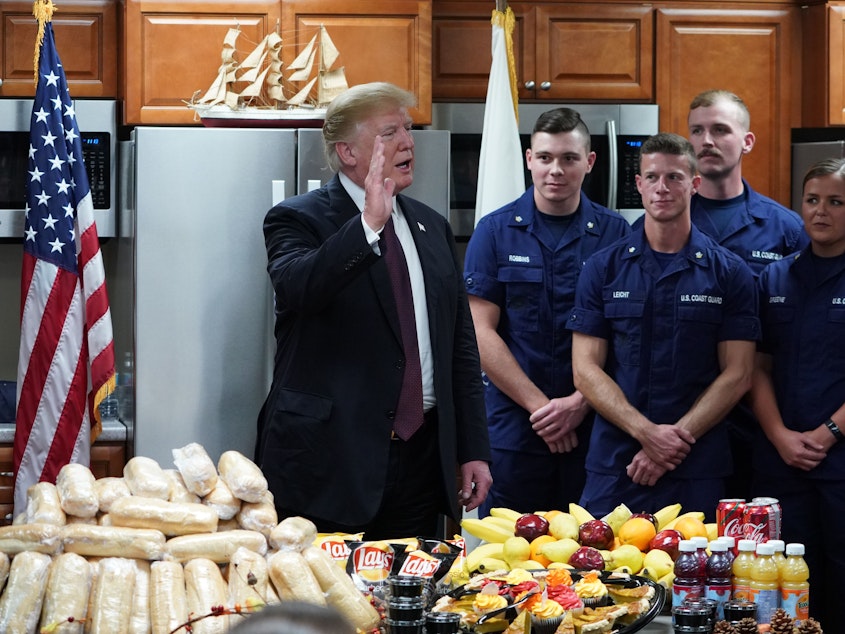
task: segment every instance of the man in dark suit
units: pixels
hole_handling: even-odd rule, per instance
[[[260,415],[256,459],[268,479],[280,516],[301,515],[313,520],[320,531],[364,532],[367,539],[437,534],[438,515],[460,516],[459,503],[471,511],[483,501],[490,486],[489,447],[477,346],[451,230],[444,217],[422,203],[397,194],[413,182],[414,146],[408,109],[415,104],[412,94],[384,82],[354,86],[331,103],[323,128],[324,144],[335,176],[325,187],[280,203],[268,212],[264,226],[269,271],[276,297],[276,352],[272,388]],[[406,296],[397,284],[397,269],[404,269]],[[457,492],[455,472],[459,464],[461,484]]]

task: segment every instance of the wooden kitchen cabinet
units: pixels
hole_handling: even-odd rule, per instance
[[[58,2],[52,21],[57,48],[68,82],[72,97],[116,98],[118,89],[117,0],[100,0],[77,1]],[[0,97],[34,97],[35,91],[33,64],[37,31],[37,23],[32,13],[32,2],[5,2],[0,3]]]
[[[751,116],[751,130],[755,133],[756,143],[751,153],[743,158],[743,175],[753,188],[786,206],[790,205],[791,128],[800,126],[800,55],[795,54],[801,43],[799,8],[785,4],[723,3],[718,9],[706,4],[679,7],[662,2],[656,9],[656,101],[660,107],[660,130],[688,135],[687,119],[689,104],[697,93],[710,89],[725,89],[738,94],[748,106]]]
[[[412,92],[417,96],[418,108],[411,113],[415,124],[429,124],[431,119],[432,84],[431,69],[431,43],[432,19],[431,2],[423,0],[287,0],[282,0],[282,22],[286,39],[296,45],[283,47],[283,57],[286,64],[291,62],[296,52],[302,49],[316,32],[321,23],[325,26],[340,53],[336,66],[343,65],[349,86],[375,81],[388,81]]]
[[[323,23],[341,54],[335,66],[343,65],[350,85],[374,81],[389,81],[415,93],[420,107],[413,114],[416,123],[427,124],[431,119],[431,75],[430,71],[431,3],[421,0],[272,0],[180,2],[169,0],[127,0],[125,5],[124,38],[125,57],[122,76],[125,124],[200,124],[186,104],[196,91],[206,91],[217,74],[223,40],[228,28],[239,25],[242,32],[239,42],[256,43],[278,26],[283,40],[283,61],[288,65]]]
[[[801,92],[802,100],[802,127],[819,127],[845,125],[845,2],[829,2],[802,7],[803,40],[804,44],[802,62],[803,67]]]
[[[212,84],[220,64],[222,44],[228,28],[240,25],[242,41],[256,43],[276,27],[281,18],[279,0],[219,1],[205,0],[201,3],[157,0],[126,0],[123,23],[123,45],[124,55],[121,81],[125,124],[201,124],[186,104],[196,91],[204,91]]]
[[[90,467],[95,478],[110,477],[122,477],[126,459],[125,446],[124,442],[102,442],[94,444],[91,448]],[[13,459],[13,448],[11,444],[0,444],[0,525],[11,523],[14,506]]]
[[[653,10],[649,5],[616,3],[542,3],[511,1],[510,5],[515,14],[514,49],[520,100],[586,101],[651,101],[653,96]],[[491,2],[434,0],[433,25],[433,97],[439,99],[485,99],[491,59]]]

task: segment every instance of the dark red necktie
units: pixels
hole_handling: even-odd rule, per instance
[[[389,271],[392,288],[398,312],[403,349],[405,353],[405,362],[402,385],[394,421],[394,431],[402,440],[407,440],[419,429],[423,422],[423,409],[422,376],[417,335],[415,314],[409,272],[404,252],[396,234],[392,216],[382,230],[383,255]]]

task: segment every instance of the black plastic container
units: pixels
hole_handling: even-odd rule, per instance
[[[699,605],[683,604],[672,608],[672,613],[673,625],[677,626],[692,627],[710,627],[713,623],[710,606]]]
[[[423,598],[390,598],[387,603],[387,616],[394,621],[416,621],[423,618],[424,602]]]
[[[393,598],[417,598],[422,597],[427,581],[424,577],[399,575],[397,576],[391,576],[387,578],[388,592],[389,596]]]
[[[426,634],[456,634],[460,628],[460,621],[461,615],[457,613],[445,612],[431,612],[425,615],[425,626]]]
[[[724,605],[724,619],[730,623],[735,623],[744,618],[751,618],[756,619],[757,611],[757,607],[756,603],[744,600],[729,600]]]
[[[384,620],[388,630],[392,634],[423,634],[424,629],[425,619],[420,619],[413,621],[398,621],[388,618]]]

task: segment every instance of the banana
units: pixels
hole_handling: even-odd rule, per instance
[[[582,507],[575,503],[569,503],[569,513],[574,516],[580,525],[587,521],[595,519],[586,509]]]
[[[570,569],[574,569],[573,565],[563,562],[556,562],[552,561],[547,567],[548,570],[561,569],[559,568]]]
[[[524,514],[512,509],[501,507],[492,507],[489,512],[492,517],[502,518],[510,520],[511,522],[515,522],[515,521]]]
[[[658,522],[658,531],[666,528],[668,523],[674,520],[679,514],[682,508],[680,503],[677,503],[668,505],[655,512],[654,515]]]
[[[644,567],[639,571],[639,576],[645,577],[653,581],[657,582],[658,578],[655,573],[654,569],[648,567]]]
[[[482,521],[502,528],[509,531],[512,535],[515,529],[515,521],[502,517],[491,516],[483,517]]]
[[[705,525],[707,532],[708,540],[711,541],[715,540],[718,536],[718,523],[706,523]]]
[[[509,571],[510,567],[504,560],[488,557],[489,558],[484,558],[479,561],[477,570],[481,573],[488,573],[499,570]]]
[[[705,519],[705,513],[700,511],[690,511],[679,515],[671,521],[666,524],[663,528],[670,529],[674,528],[677,523],[683,518],[688,517],[692,517],[699,520],[703,523]]]
[[[667,590],[671,590],[672,588],[675,575],[673,571],[663,576],[657,580],[660,585],[664,586]]]
[[[476,537],[484,541],[489,542],[502,543],[509,538],[514,536],[512,532],[484,520],[473,518],[463,518],[460,523],[463,530]]]
[[[628,566],[624,565],[613,569],[612,571],[613,573],[622,574],[633,574],[632,569]]]
[[[487,558],[491,558],[503,560],[503,544],[498,542],[493,542],[479,545],[467,554],[466,559],[466,566],[469,571],[473,571],[477,570],[479,562],[483,559]]]

